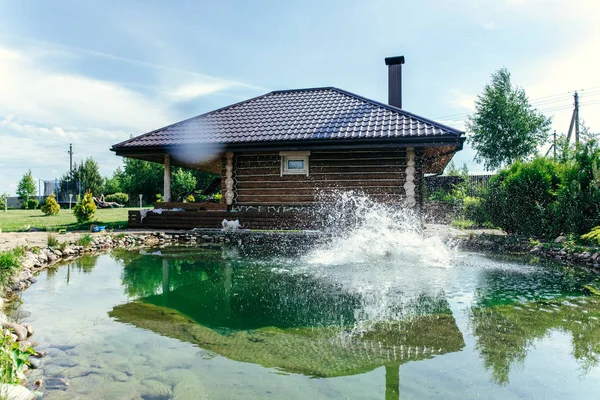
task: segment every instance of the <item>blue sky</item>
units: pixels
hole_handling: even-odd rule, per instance
[[[68,170],[68,144],[73,143],[76,161],[92,156],[100,162],[102,174],[109,175],[122,161],[108,150],[112,144],[137,134],[273,90],[305,87],[334,86],[383,102],[387,101],[387,73],[384,57],[405,54],[403,103],[406,110],[461,128],[468,113],[472,112],[474,100],[493,71],[505,65],[512,73],[514,83],[524,87],[533,103],[553,117],[557,132],[567,131],[573,90],[583,88],[581,116],[593,131],[600,131],[600,76],[597,72],[600,27],[595,19],[600,13],[600,2],[593,0],[513,0],[331,1],[99,1],[0,1],[0,192],[14,193],[19,178],[31,167],[35,178],[54,179]],[[458,165],[466,163],[473,172],[483,169],[471,161],[474,153],[468,148],[455,158]]]

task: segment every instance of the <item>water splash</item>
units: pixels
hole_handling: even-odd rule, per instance
[[[412,265],[418,264],[423,266],[450,267],[455,251],[438,237],[424,235],[422,223],[419,214],[408,208],[387,205],[374,201],[366,195],[355,192],[338,192],[328,198],[329,202],[322,202],[325,206],[319,211],[326,239],[308,254],[307,261],[312,264],[329,265],[338,265],[391,262]]]

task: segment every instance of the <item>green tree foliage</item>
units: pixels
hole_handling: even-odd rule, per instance
[[[53,193],[45,199],[44,203],[41,208],[41,211],[46,215],[58,215],[60,211],[60,207],[56,200],[56,197],[54,193]]]
[[[161,164],[153,163],[137,159],[124,158],[124,163],[123,174],[121,184],[124,192],[129,194],[129,196],[137,198],[141,193],[146,201],[150,201],[154,198],[156,193],[162,193],[163,187],[164,166]]]
[[[74,207],[73,212],[78,222],[81,223],[90,221],[94,218],[96,210],[97,209],[92,196],[91,192],[88,191],[84,196],[83,200],[78,204]]]
[[[180,201],[186,198],[187,194],[193,191],[196,187],[196,179],[191,171],[181,169],[177,169],[172,175],[172,188],[173,200]]]
[[[5,208],[7,205],[9,194],[7,193],[4,193],[0,194],[0,211],[5,209]]]
[[[530,105],[524,90],[511,84],[510,73],[506,68],[502,68],[492,74],[490,83],[486,84],[482,94],[478,95],[475,105],[475,113],[469,116],[466,126],[470,136],[469,141],[477,153],[475,159],[483,162],[487,170],[496,169],[515,161],[525,159],[534,154],[537,148],[546,141],[551,119],[546,117]]]
[[[104,194],[107,195],[124,192],[125,188],[123,187],[123,183],[125,179],[125,175],[122,168],[118,167],[113,173],[112,177],[106,179],[104,183]]]
[[[105,201],[108,202],[115,202],[119,204],[124,205],[128,203],[129,202],[129,198],[128,194],[124,193],[115,193],[105,196]]]
[[[69,180],[69,192],[76,193],[77,189],[77,182],[79,182],[81,189],[85,188],[86,191],[90,191],[94,195],[99,196],[103,191],[104,180],[99,171],[98,163],[91,157],[86,159],[86,160],[74,165],[72,173],[67,173],[61,177],[60,188],[66,192],[67,182]]]
[[[27,202],[31,197],[35,197],[37,193],[36,183],[32,175],[31,169],[27,171],[21,179],[18,184],[16,192],[18,196],[23,202],[23,207],[26,208],[27,206]]]
[[[600,148],[595,140],[590,140],[585,143],[578,145],[575,151],[571,151],[572,156],[565,164],[562,186],[558,194],[558,200],[556,208],[556,217],[559,221],[563,232],[581,235],[587,233],[595,226],[600,224]]]
[[[500,227],[508,233],[517,233],[536,236],[543,236],[555,234],[560,228],[555,219],[554,209],[561,183],[562,166],[548,158],[539,157],[528,163],[522,162],[517,162],[507,169],[503,170],[491,179],[484,201],[484,206],[493,224]]]

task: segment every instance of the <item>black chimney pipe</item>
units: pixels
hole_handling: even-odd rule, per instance
[[[402,66],[405,62],[404,56],[397,56],[395,57],[389,57],[385,58],[385,62],[388,67],[389,76],[388,81],[388,104],[395,107],[402,108]]]

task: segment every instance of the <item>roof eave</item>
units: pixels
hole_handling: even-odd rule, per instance
[[[465,136],[447,136],[411,137],[394,138],[368,139],[320,139],[296,141],[286,141],[223,143],[223,151],[266,151],[307,149],[308,150],[344,150],[378,148],[383,148],[391,146],[400,147],[423,147],[456,145],[458,150],[462,150]],[[124,156],[138,154],[168,154],[175,150],[189,144],[184,145],[154,146],[119,147],[114,146],[110,149],[120,156]],[[203,145],[199,142],[198,146]]]

